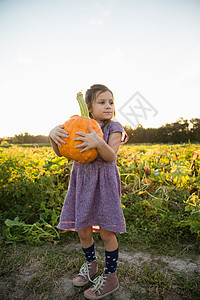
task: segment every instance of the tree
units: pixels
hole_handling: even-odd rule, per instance
[[[22,133],[18,135],[15,135],[12,142],[15,144],[23,144],[24,142],[24,137]]]
[[[158,128],[149,128],[145,129],[140,123],[134,130],[131,126],[125,126],[125,130],[129,137],[129,143],[187,143],[189,139],[193,142],[200,142],[200,119],[194,118],[189,121],[183,118],[179,118],[176,122],[168,124],[168,123]]]
[[[190,124],[191,128],[190,133],[190,140],[194,142],[200,142],[200,119],[196,118],[194,118],[190,120]]]

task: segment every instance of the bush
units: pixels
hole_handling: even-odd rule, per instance
[[[200,230],[200,171],[199,155],[195,155],[195,165],[193,159],[193,152],[198,153],[198,145],[152,145],[128,146],[122,146],[119,152],[117,163],[121,178],[122,196],[122,205],[127,227],[127,233],[119,237],[125,242],[132,243],[136,240],[147,243],[155,244],[169,239],[176,240],[185,239],[195,241],[199,246]],[[67,192],[72,162],[64,158],[55,156],[53,151],[50,147],[34,148],[25,148],[13,146],[9,149],[5,148],[0,149],[0,224],[8,241],[25,241],[29,243],[40,243],[44,240],[56,241],[59,235],[55,233],[65,196]]]

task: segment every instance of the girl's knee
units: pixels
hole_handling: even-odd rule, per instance
[[[103,241],[108,241],[114,237],[115,235],[115,233],[110,231],[105,230],[101,228],[100,229],[100,236]]]
[[[90,226],[88,227],[87,227],[79,231],[78,230],[78,235],[81,240],[87,240],[91,238],[92,236],[92,227]]]

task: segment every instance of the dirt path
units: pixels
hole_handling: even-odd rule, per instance
[[[128,265],[127,273],[125,274],[126,280],[122,280],[120,283],[120,289],[111,296],[106,297],[105,300],[114,299],[120,300],[131,299],[158,299],[175,300],[184,299],[175,292],[165,293],[164,298],[157,298],[155,292],[155,298],[148,298],[147,295],[151,292],[143,285],[139,285],[132,279],[129,280],[129,271],[133,269],[139,270],[140,268],[144,268],[145,265],[151,268],[158,267],[161,272],[172,272],[172,274],[182,274],[191,275],[195,274],[200,276],[200,255],[193,257],[178,258],[174,257],[153,255],[148,253],[124,251],[121,250],[118,266],[121,269]],[[29,300],[44,299],[56,299],[60,300],[69,299],[84,299],[83,294],[84,289],[77,288],[72,285],[72,280],[75,274],[66,274],[56,279],[52,278],[53,286],[51,294],[47,296],[42,290],[38,291],[35,289],[31,290],[34,279],[40,269],[40,262],[34,261],[30,264],[22,268],[19,273],[10,275],[10,277],[5,277],[0,280],[1,299],[7,299],[11,300],[16,299],[25,299]],[[103,265],[104,257],[104,249],[100,247],[97,247],[96,252],[98,259]],[[73,243],[64,247],[70,249],[75,249],[80,250],[80,245],[74,244]]]

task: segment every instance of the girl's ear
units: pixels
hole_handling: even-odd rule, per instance
[[[88,109],[90,118],[93,118],[92,113],[92,106]]]
[[[117,116],[116,115],[115,103],[114,106],[113,117]]]

